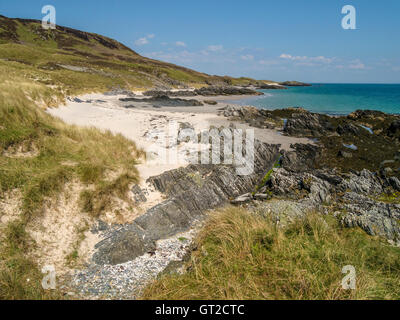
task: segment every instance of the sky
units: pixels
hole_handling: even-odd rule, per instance
[[[45,0],[0,0],[0,14],[9,17],[40,19],[45,15],[41,13],[43,5],[52,5],[56,8],[56,24],[104,35],[118,40],[142,55],[188,67],[205,73],[238,77],[243,76],[274,81],[294,80],[310,82],[341,83],[400,83],[400,0],[287,0],[283,1],[257,0],[218,0],[184,1],[178,0],[162,1],[117,0],[113,1],[101,0]],[[356,29],[342,29],[342,7],[350,4],[356,9]]]

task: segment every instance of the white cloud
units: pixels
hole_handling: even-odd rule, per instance
[[[175,46],[185,47],[186,47],[186,46],[185,42],[181,41],[177,41],[175,44],[177,45]]]
[[[154,34],[150,34],[145,37],[140,38],[135,41],[135,45],[140,46],[141,46],[145,45],[149,43],[149,39],[153,39],[155,36]]]
[[[241,59],[246,61],[253,60],[254,60],[254,56],[249,54],[245,55],[243,55],[242,54]]]
[[[135,41],[135,45],[140,46],[144,45],[149,43],[149,42],[146,37],[142,37],[144,38],[139,38],[139,39]]]
[[[322,56],[311,57],[305,56],[295,56],[288,54],[283,53],[283,54],[280,55],[279,58],[293,61],[302,62],[304,62],[300,65],[313,65],[312,62],[323,63],[328,64],[332,63],[335,59],[336,58],[330,58]]]
[[[223,50],[223,46],[221,45],[209,45],[207,49],[210,51],[214,52],[221,51]]]
[[[289,54],[282,54],[281,53],[280,58],[284,59],[288,59],[293,60],[293,57]]]
[[[365,64],[364,64],[360,62],[357,63],[348,65],[350,66],[348,67],[351,69],[360,69],[358,70],[364,69],[366,68]]]
[[[329,64],[333,62],[336,59],[334,58],[330,58],[322,56],[318,56],[316,57],[311,57],[310,59],[313,61],[325,63]]]

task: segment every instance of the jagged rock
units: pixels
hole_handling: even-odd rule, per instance
[[[382,194],[384,190],[382,186],[382,182],[376,174],[364,169],[358,174],[350,173],[350,180],[343,180],[341,187],[341,189],[346,190],[351,190],[352,192],[359,193],[366,195],[377,195]]]
[[[244,121],[253,127],[260,128],[268,128],[272,129],[275,128],[275,123],[272,122],[271,114],[268,111],[255,108],[256,107],[246,106],[243,107],[239,106],[228,106],[219,110],[219,114],[226,117]]]
[[[307,203],[308,207],[311,209],[319,206],[320,204],[330,202],[331,198],[331,191],[332,187],[330,183],[317,177],[312,174],[305,172],[289,172],[283,168],[275,169],[268,184],[269,189],[274,195],[291,199],[297,199],[304,204]]]
[[[319,170],[313,170],[312,173],[315,176],[321,179],[322,180],[326,181],[335,187],[339,186],[343,181],[344,179],[340,176],[334,171],[330,171],[330,172],[318,169]]]
[[[295,172],[314,170],[316,166],[317,159],[321,151],[319,147],[314,145],[308,144],[292,144],[291,147],[295,151],[283,151],[283,154],[281,158],[281,166],[287,170]]]
[[[332,172],[317,170],[308,173],[303,171],[298,172],[288,171],[283,168],[274,169],[268,184],[268,189],[275,197],[296,200],[296,205],[301,206],[302,214],[308,211],[317,209],[321,210],[321,205],[331,202],[334,197],[336,200],[336,205],[346,213],[342,217],[342,222],[349,227],[360,227],[370,234],[382,236],[394,240],[400,238],[400,205],[384,203],[375,199],[385,191],[387,187],[392,187],[397,191],[400,186],[400,181],[393,177],[383,181],[378,175],[367,170],[364,170],[358,173],[350,173],[347,179],[341,177]],[[338,195],[344,193],[344,196]]]
[[[340,135],[346,134],[357,135],[360,133],[360,128],[350,123],[347,123],[343,125],[339,125],[336,130]]]
[[[349,192],[344,195],[344,201],[348,202],[344,207],[347,212],[341,221],[348,227],[359,227],[366,231],[369,235],[377,235],[385,237],[392,240],[398,239],[400,232],[400,226],[398,222],[400,219],[400,205],[394,204],[389,204],[370,199],[370,197],[353,192]]]
[[[273,165],[279,156],[280,145],[269,145],[255,140],[254,173],[247,175],[238,175],[233,165],[193,165],[166,172],[158,176],[152,177],[147,180],[157,190],[168,196],[167,200],[149,210],[143,215],[137,218],[134,222],[120,230],[114,231],[109,238],[98,245],[98,250],[94,257],[94,261],[99,264],[106,263],[119,263],[131,260],[152,248],[155,241],[165,238],[189,229],[191,225],[203,219],[206,210],[218,207],[228,202],[230,198],[238,196],[245,193],[252,192],[254,187]],[[133,241],[130,246],[127,241]]]
[[[312,137],[318,137],[326,135],[334,131],[334,127],[330,121],[328,116],[324,115],[307,112],[296,112],[298,113],[293,113],[291,118],[287,119],[286,125],[284,129],[284,132],[290,135]]]

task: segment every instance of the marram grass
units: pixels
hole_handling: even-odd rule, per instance
[[[146,288],[142,299],[170,299],[174,300],[189,299],[333,299],[400,299],[400,248],[396,248],[378,239],[369,236],[359,229],[346,229],[340,226],[335,218],[314,213],[283,229],[279,229],[268,219],[242,209],[228,208],[214,213],[197,239],[196,248],[186,266],[187,272],[182,275],[174,274],[164,274]],[[342,267],[352,265],[356,270],[356,290],[343,290],[341,283],[343,278]]]

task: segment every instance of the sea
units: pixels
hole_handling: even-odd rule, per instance
[[[346,115],[358,109],[378,110],[387,113],[396,114],[400,114],[400,84],[335,84],[313,83],[311,87],[290,87],[286,90],[260,90],[264,95],[229,102],[242,105],[250,105],[269,110],[291,107],[301,107],[312,112],[322,113],[334,115]]]

